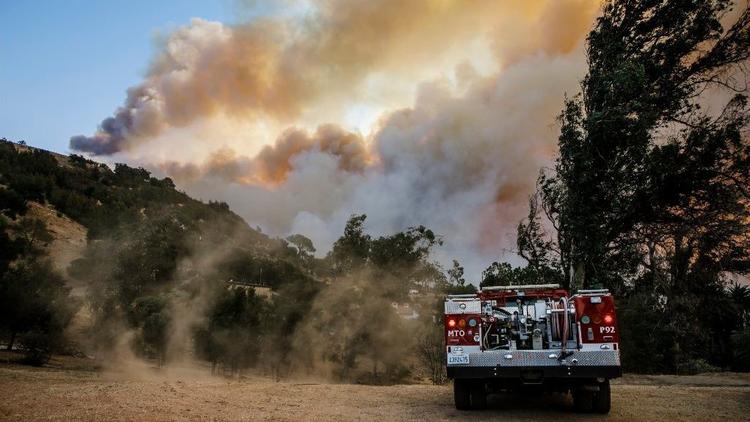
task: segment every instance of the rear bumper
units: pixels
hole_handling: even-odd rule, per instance
[[[559,366],[540,366],[518,367],[507,367],[497,366],[493,367],[449,366],[447,372],[448,377],[452,379],[513,379],[567,379],[616,378],[622,376],[622,371],[620,366],[571,366],[561,365]]]
[[[541,379],[553,379],[616,378],[622,375],[618,350],[575,350],[563,360],[558,360],[554,351],[533,350],[516,350],[512,351],[488,351],[473,353],[469,353],[469,365],[447,365],[448,378],[489,378],[506,379],[510,378]]]

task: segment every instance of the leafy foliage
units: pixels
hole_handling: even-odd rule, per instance
[[[493,286],[502,286],[538,284],[544,280],[544,276],[538,272],[533,266],[519,267],[513,267],[508,263],[504,263],[493,262],[488,268],[483,271],[480,287]]]
[[[744,79],[750,51],[750,13],[744,4],[731,20],[728,14],[734,3],[726,0],[696,1],[608,1],[587,40],[588,72],[581,84],[582,94],[567,99],[560,118],[559,155],[554,170],[543,172],[539,179],[540,210],[532,197],[529,218],[519,226],[518,248],[533,268],[542,264],[561,271],[563,284],[569,288],[608,287],[622,297],[623,332],[624,364],[646,371],[676,371],[698,367],[700,359],[725,368],[732,363],[732,333],[747,324],[746,311],[733,305],[724,282],[727,273],[746,274],[750,271],[750,148],[747,137],[749,112],[744,87],[737,82]],[[706,92],[726,101],[717,114],[702,109]],[[543,214],[554,234],[548,237],[538,219]],[[665,355],[647,360],[639,352],[656,350]]]
[[[168,331],[171,320],[170,304],[165,296],[142,296],[134,300],[128,314],[128,319],[132,327],[137,328],[137,337],[135,338],[136,350],[147,357],[156,358],[160,365],[165,361],[166,349],[168,338]]]
[[[0,333],[7,335],[7,349],[11,350],[19,344],[27,362],[34,365],[42,365],[48,361],[52,353],[60,350],[64,345],[63,332],[68,325],[79,304],[69,296],[70,289],[66,287],[63,278],[53,269],[49,260],[45,259],[43,249],[52,238],[43,221],[26,216],[27,200],[20,194],[7,186],[0,185],[0,273]],[[1,180],[4,173],[0,173]]]
[[[196,350],[200,356],[212,363],[212,370],[216,369],[217,364],[223,363],[230,369],[233,374],[256,363],[257,358],[261,349],[262,329],[261,325],[265,312],[266,305],[255,293],[253,289],[236,288],[231,290],[221,288],[217,292],[204,324],[195,328]]]
[[[68,296],[70,291],[59,274],[55,273],[48,261],[41,259],[18,261],[0,276],[0,327],[9,334],[8,349],[12,348],[17,340],[21,343],[21,348],[25,354],[27,362],[36,365],[46,364],[53,352],[58,351],[64,344],[63,332],[79,305]]]

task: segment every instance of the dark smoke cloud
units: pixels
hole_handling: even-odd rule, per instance
[[[289,129],[272,145],[264,147],[255,159],[257,166],[256,171],[262,181],[277,184],[284,181],[288,173],[292,170],[294,157],[304,152],[315,150],[328,154],[336,158],[342,170],[353,172],[360,172],[364,170],[370,160],[365,143],[359,134],[346,131],[336,125],[328,124],[319,127],[313,135],[298,129]]]
[[[228,182],[243,184],[276,185],[283,183],[290,172],[294,171],[296,158],[307,153],[319,153],[332,157],[341,171],[359,173],[363,172],[372,160],[365,142],[360,135],[343,129],[336,125],[328,124],[319,126],[313,133],[297,128],[290,128],[281,134],[273,144],[263,147],[259,153],[253,157],[244,156],[229,148],[225,148],[215,151],[202,164],[170,162],[160,163],[160,169],[178,182],[189,183],[204,178],[210,178]]]
[[[429,62],[454,47],[489,35],[496,39],[495,52],[505,64],[515,62],[531,49],[551,53],[566,53],[574,47],[579,37],[581,22],[589,22],[597,3],[592,0],[501,2],[494,0],[474,0],[469,7],[464,0],[365,0],[318,0],[311,3],[310,14],[303,18],[265,18],[234,26],[197,19],[167,37],[142,83],[128,91],[124,105],[103,121],[92,136],[75,135],[70,142],[71,149],[97,155],[109,155],[151,140],[171,127],[183,127],[197,120],[221,114],[237,115],[245,119],[274,119],[289,123],[322,98],[337,97],[357,89],[368,76],[378,72],[409,72],[416,64]],[[519,25],[526,25],[523,32],[514,32]]]
[[[125,105],[118,109],[114,116],[103,120],[98,131],[93,135],[89,137],[81,135],[73,136],[70,140],[70,149],[97,155],[111,155],[126,148],[127,143],[131,139],[158,133],[162,127],[161,106],[157,94],[154,90],[144,86],[140,86],[128,89]]]
[[[246,118],[270,118],[287,120],[298,116],[303,107],[326,93],[349,89],[374,68],[402,53],[399,38],[416,49],[434,40],[422,37],[412,38],[413,28],[421,25],[433,31],[436,23],[457,20],[459,16],[475,16],[476,10],[494,7],[486,0],[479,1],[467,14],[458,1],[438,2],[426,1],[404,2],[393,0],[358,2],[337,0],[318,2],[314,19],[290,22],[283,19],[264,19],[234,26],[197,19],[169,36],[142,84],[128,91],[125,103],[113,116],[104,120],[94,135],[71,137],[70,147],[75,150],[98,155],[105,155],[120,151],[159,135],[168,127],[179,127],[201,118],[209,117],[218,113],[238,114]],[[439,37],[439,41],[449,41],[448,33]]]
[[[555,148],[555,120],[566,92],[574,93],[585,66],[582,51],[584,37],[600,4],[595,0],[473,1],[469,8],[464,0],[315,0],[305,18],[269,18],[231,27],[198,19],[169,35],[141,85],[130,90],[125,103],[92,137],[73,137],[72,149],[103,155],[119,152],[125,158],[166,173],[191,194],[205,199],[224,200],[250,223],[274,234],[304,233],[313,239],[318,250],[325,252],[352,213],[368,213],[368,229],[374,234],[390,233],[423,223],[448,239],[440,260],[445,263],[456,257],[466,264],[469,277],[475,280],[483,267],[514,245],[515,225],[523,216],[539,167],[549,163]],[[372,96],[384,110],[365,137],[345,129],[345,114]],[[200,129],[205,122],[220,122],[221,135],[205,137]],[[252,133],[231,135],[234,122],[249,122]],[[338,122],[312,131],[302,130],[329,121]],[[309,118],[310,110],[335,110]],[[443,72],[417,72],[437,66]],[[399,101],[385,101],[393,92]]]
[[[376,234],[391,233],[422,224],[445,236],[445,245],[436,251],[436,257],[446,264],[456,257],[466,266],[469,277],[474,281],[483,268],[515,246],[514,229],[527,210],[527,201],[541,166],[548,165],[554,152],[556,133],[555,118],[562,106],[565,91],[573,91],[584,65],[577,55],[531,57],[509,67],[500,76],[468,79],[466,91],[458,96],[446,81],[421,85],[414,106],[393,112],[383,119],[380,129],[366,142],[331,125],[306,136],[292,129],[253,158],[237,157],[230,162],[209,159],[198,165],[189,165],[178,182],[190,192],[205,199],[222,199],[253,225],[260,225],[265,232],[279,234],[302,233],[314,240],[317,249],[326,252],[352,213],[367,213],[368,231]],[[225,170],[240,168],[244,177],[227,180]],[[177,174],[174,169],[161,167],[168,174]]]

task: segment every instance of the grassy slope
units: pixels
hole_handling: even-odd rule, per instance
[[[81,237],[85,234],[89,250],[97,241],[112,240],[117,244],[132,240],[133,234],[143,232],[152,236],[159,230],[165,231],[166,246],[181,250],[175,253],[188,253],[178,244],[189,239],[201,239],[206,243],[221,246],[231,242],[235,250],[226,257],[227,276],[236,280],[250,279],[262,265],[265,281],[273,285],[280,283],[291,274],[305,273],[295,255],[285,242],[268,236],[252,228],[240,217],[231,211],[227,204],[218,202],[203,203],[176,189],[170,178],[159,179],[151,176],[148,171],[119,164],[114,168],[73,155],[67,156],[9,142],[2,139],[0,143],[0,202],[4,203],[1,214],[12,220],[25,215],[43,220],[55,239],[48,249],[61,270],[85,250]],[[176,225],[185,233],[166,233],[170,225]]]

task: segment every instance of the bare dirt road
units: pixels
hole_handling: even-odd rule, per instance
[[[588,420],[629,421],[633,420],[690,421],[712,420],[731,421],[750,420],[750,375],[728,374],[686,377],[625,377],[612,387],[613,402],[611,415],[578,415],[571,412],[571,401],[568,397],[552,395],[532,398],[501,396],[491,398],[491,409],[478,412],[460,412],[453,408],[451,386],[403,385],[386,387],[319,383],[274,382],[266,379],[229,380],[200,374],[168,373],[135,376],[131,373],[52,368],[34,368],[10,364],[0,364],[0,421],[25,420],[137,420],[141,421],[172,420],[310,420],[330,421],[375,420],[381,421],[400,420],[430,421],[435,420]]]

